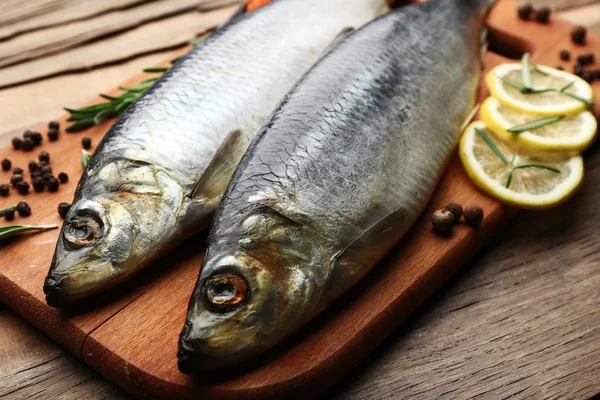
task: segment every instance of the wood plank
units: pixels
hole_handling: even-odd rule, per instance
[[[528,3],[533,5],[536,8],[544,7],[548,7],[555,11],[567,9],[574,9],[582,6],[588,4],[594,3],[599,0],[518,0],[518,4],[524,4]]]
[[[15,65],[0,69],[0,88],[34,80],[67,72],[82,71],[98,66],[129,59],[136,56],[172,48],[185,44],[191,39],[214,28],[235,10],[237,6],[230,6],[203,13],[199,12],[190,12],[155,22],[149,23],[120,35],[108,37],[104,40],[92,43],[84,47],[67,50],[45,58],[33,60],[27,63]]]
[[[105,0],[101,1],[91,0],[68,0],[66,1],[61,1],[57,6],[42,13],[34,13],[28,18],[24,17],[10,23],[4,23],[0,25],[0,40],[5,40],[22,33],[38,30],[49,27],[64,24],[68,22],[89,18],[106,12],[120,9],[144,2],[146,0]],[[5,9],[11,9],[16,6],[4,3]],[[22,4],[24,2],[18,1]]]
[[[22,35],[12,40],[0,43],[0,68],[30,59],[38,59],[47,55],[56,53],[113,33],[120,32],[142,25],[150,21],[180,14],[184,12],[193,10],[199,6],[201,0],[171,0],[150,2],[139,6],[104,14],[92,19],[74,22]],[[167,26],[161,30],[161,35],[166,30],[171,27]],[[154,38],[158,36],[155,31],[154,35],[148,36]],[[189,33],[195,33],[190,28]]]
[[[6,145],[14,135],[19,135],[26,129],[32,129],[45,124],[63,112],[62,107],[69,106],[77,106],[88,101],[99,93],[105,91],[126,76],[134,76],[140,73],[142,69],[176,57],[190,47],[186,47],[136,58],[124,63],[96,69],[86,73],[65,75],[34,82],[0,91],[0,102],[3,106],[3,111],[0,115],[0,125],[2,132],[0,136],[0,145]],[[77,88],[77,90],[64,90],[67,88]]]
[[[597,239],[597,227],[600,215],[597,205],[600,200],[600,153],[597,147],[586,155],[586,177],[582,190],[570,202],[555,209],[542,212],[522,212],[508,231],[479,259],[458,276],[407,325],[400,330],[341,385],[323,397],[329,399],[381,399],[388,398],[433,399],[437,398],[586,399],[600,393],[600,268],[600,243]]]
[[[559,14],[560,18],[562,18],[576,24],[586,26],[591,31],[597,34],[600,34],[600,2],[596,2],[595,4],[591,4],[587,6],[578,8],[571,9],[564,11]]]

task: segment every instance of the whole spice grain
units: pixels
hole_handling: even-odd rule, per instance
[[[24,195],[29,193],[30,186],[29,183],[28,183],[24,181],[17,182],[16,187],[16,188],[19,193]]]
[[[21,149],[23,144],[23,140],[22,139],[18,137],[14,137],[11,142],[12,142],[13,148],[16,150]]]
[[[579,64],[577,64],[574,66],[573,73],[576,75],[581,77],[583,74],[583,66]]]
[[[59,215],[63,218],[65,218],[70,209],[71,205],[67,203],[63,202],[58,205],[58,211]]]
[[[569,61],[571,58],[571,53],[567,50],[561,50],[559,54],[560,59],[564,61]]]
[[[432,216],[432,223],[434,231],[440,234],[447,235],[452,231],[453,226],[455,222],[455,216],[450,211],[443,209],[445,210],[439,210],[435,212]]]
[[[27,217],[31,215],[31,209],[27,202],[23,201],[22,201],[18,203],[16,209],[20,216],[25,217]]]
[[[92,142],[91,138],[87,137],[83,137],[85,138],[82,138],[82,147],[87,150],[89,150],[92,146]]]
[[[587,65],[592,64],[594,63],[595,57],[593,53],[586,53],[579,55],[577,58],[577,62],[583,66]]]
[[[41,151],[38,156],[39,161],[42,162],[49,163],[50,159],[50,156],[48,152],[46,151]]]
[[[18,174],[22,175],[24,171],[23,170],[23,169],[19,167],[15,167],[12,172],[14,174]]]
[[[4,171],[8,171],[11,169],[12,165],[11,161],[7,159],[3,159],[1,162],[2,170]]]
[[[547,7],[542,7],[536,11],[535,16],[536,21],[540,22],[541,23],[549,23],[550,21],[551,10]]]
[[[581,77],[586,81],[589,83],[592,83],[595,79],[595,75],[593,71],[586,70],[585,72],[584,70]]]
[[[38,170],[39,170],[39,166],[37,162],[34,160],[30,160],[28,163],[28,168],[30,172],[34,172]]]
[[[60,172],[58,175],[58,180],[62,183],[67,183],[69,178],[68,179],[68,175],[64,172]]]
[[[32,151],[35,146],[35,145],[32,139],[28,137],[28,138],[25,139],[24,138],[22,147],[24,151]]]
[[[10,210],[6,210],[4,214],[4,218],[8,221],[10,221],[14,220],[15,214],[15,210],[13,209],[8,209]]]
[[[572,30],[570,34],[573,42],[580,45],[584,45],[586,43],[587,29],[583,26],[577,26],[572,29]]]
[[[47,134],[49,141],[53,142],[58,140],[59,136],[58,130],[56,129],[49,129]]]
[[[19,182],[23,181],[23,176],[20,174],[15,174],[11,176],[10,182],[14,188]]]
[[[46,185],[48,188],[50,192],[54,192],[58,191],[59,186],[59,182],[56,178],[52,176],[46,181]]]
[[[32,178],[32,185],[33,187],[36,192],[40,192],[44,191],[45,187],[45,184],[42,178],[40,177],[34,177],[36,178]]]
[[[445,209],[449,211],[454,215],[455,220],[456,224],[459,221],[463,214],[463,209],[461,205],[457,203],[448,203],[450,204],[446,205]]]
[[[35,146],[39,146],[42,144],[43,138],[42,134],[38,132],[33,132],[31,136],[31,138]]]
[[[464,210],[464,214],[465,222],[470,225],[476,227],[480,226],[483,219],[484,214],[482,208],[477,205],[468,205]]]
[[[58,130],[59,128],[59,123],[56,121],[50,121],[48,124],[48,128]]]
[[[531,4],[524,4],[518,8],[518,15],[520,19],[525,20],[530,20],[533,12],[533,8]]]
[[[0,186],[0,196],[5,197],[9,196],[10,188],[8,184],[3,184],[1,185]]]
[[[40,162],[40,171],[42,175],[52,174],[52,168],[45,162]]]

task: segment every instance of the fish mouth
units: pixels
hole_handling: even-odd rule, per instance
[[[60,307],[65,306],[104,290],[117,284],[119,274],[115,274],[112,263],[107,260],[102,261],[98,260],[94,263],[93,268],[78,266],[72,267],[73,272],[63,273],[50,272],[46,278],[43,288],[47,304],[52,307]]]

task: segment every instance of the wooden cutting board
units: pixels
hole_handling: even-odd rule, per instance
[[[64,312],[46,306],[42,289],[59,231],[55,230],[31,236],[0,246],[4,255],[0,264],[0,300],[12,308],[123,389],[141,398],[168,398],[245,399],[314,396],[332,385],[357,364],[501,228],[515,212],[484,195],[470,184],[456,155],[451,162],[425,213],[410,232],[365,279],[321,315],[275,349],[242,368],[192,378],[177,371],[177,340],[184,321],[188,301],[198,274],[203,254],[204,236],[198,235],[140,275],[138,279],[100,298],[89,301],[82,307]],[[531,52],[535,62],[552,66],[561,64],[557,53],[562,49],[572,50],[573,55],[600,49],[600,38],[590,37],[586,47],[574,46],[569,39],[570,24],[554,20],[549,26],[516,19],[516,4],[511,0],[501,0],[489,17],[490,49],[504,56],[489,52],[486,62],[486,71],[509,57],[518,59],[525,50]],[[0,159],[8,158],[23,169],[43,149],[49,151],[54,172],[66,171],[71,180],[56,193],[31,194],[24,196],[13,193],[7,198],[0,198],[0,208],[12,205],[23,199],[30,203],[34,214],[27,219],[16,218],[15,223],[40,224],[61,223],[55,208],[60,201],[70,202],[81,170],[79,159],[81,137],[88,136],[97,144],[113,122],[109,122],[80,134],[66,134],[62,129],[60,140],[51,144],[45,139],[43,146],[30,153],[17,152],[10,148],[0,149]],[[429,220],[433,211],[451,202],[480,204],[485,212],[485,220],[479,230],[460,225],[450,238],[439,237],[432,232]],[[149,77],[145,73],[125,83],[130,85]],[[0,171],[0,184],[8,181],[10,173]],[[480,100],[487,96],[487,90],[481,89]],[[573,63],[561,63],[570,70]],[[593,86],[600,95],[600,83]],[[43,127],[39,130],[45,135],[47,129]],[[64,117],[59,120],[64,129]]]

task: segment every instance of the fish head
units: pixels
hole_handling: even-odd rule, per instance
[[[94,185],[95,191],[78,196],[66,216],[57,244],[51,267],[45,282],[44,289],[47,303],[52,306],[63,306],[93,295],[115,286],[140,269],[155,257],[160,251],[164,251],[173,229],[176,216],[173,209],[181,205],[181,189],[168,190],[156,184],[156,173],[137,168],[134,175],[130,169],[120,166],[118,171],[113,170],[110,176],[119,177],[119,182],[98,182]],[[152,175],[153,182],[142,179],[148,174]]]
[[[243,222],[242,235],[233,240],[225,239],[209,247],[195,291],[190,301],[187,319],[180,338],[179,367],[183,373],[192,373],[199,370],[223,368],[243,361],[268,349],[295,330],[304,322],[305,309],[314,307],[320,293],[320,284],[325,278],[323,273],[324,251],[311,230],[278,214],[262,212],[251,216]]]

